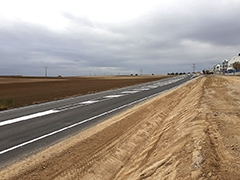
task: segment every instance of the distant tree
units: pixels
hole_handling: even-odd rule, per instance
[[[172,75],[174,75],[173,71],[171,74]]]
[[[180,75],[184,74],[182,73],[182,72],[178,74]]]
[[[236,69],[240,69],[240,62],[234,62],[233,64],[233,68]]]
[[[184,72],[183,74],[185,75],[187,73]]]
[[[178,75],[178,71],[177,73],[174,74],[177,75]]]
[[[237,55],[240,56],[240,53]]]

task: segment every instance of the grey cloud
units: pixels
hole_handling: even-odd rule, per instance
[[[77,17],[72,14],[68,12],[62,12],[62,16],[65,18],[69,20],[69,22],[74,24],[78,26],[84,26],[94,28],[95,26],[94,24],[89,18],[85,17]]]
[[[217,45],[225,45],[223,46],[230,45],[237,45],[239,44],[239,40],[240,22],[234,21],[238,19],[239,19],[240,13],[237,13],[232,16],[227,14],[225,15],[219,15],[219,18],[213,17],[207,17],[204,19],[198,19],[195,23],[195,25],[193,29],[185,35],[187,38],[192,39],[203,42],[208,42]]]
[[[187,72],[192,70],[192,63],[196,63],[197,71],[210,67],[215,63],[220,62],[224,59],[234,55],[239,52],[239,37],[240,23],[237,22],[240,13],[234,9],[233,10],[229,7],[223,11],[220,8],[215,11],[210,11],[214,6],[209,7],[205,9],[201,5],[199,9],[171,12],[154,11],[149,14],[127,22],[121,23],[104,23],[94,22],[85,17],[78,17],[66,12],[62,14],[69,22],[69,26],[63,31],[54,31],[41,26],[20,22],[14,22],[12,26],[7,26],[0,29],[0,51],[1,55],[0,60],[1,66],[6,69],[20,69],[18,72],[27,75],[32,74],[36,75],[41,74],[44,66],[48,66],[52,71],[53,76],[62,73],[65,75],[88,75],[90,69],[97,74],[106,73],[130,73],[137,73],[141,69],[146,73],[165,74],[168,72],[178,71]]]

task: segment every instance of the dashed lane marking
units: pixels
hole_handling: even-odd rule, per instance
[[[103,116],[113,112],[124,108],[129,106],[154,97],[159,94],[164,93],[164,92],[172,89],[177,87],[179,86],[175,86],[175,87],[152,95],[138,100],[122,106],[111,110],[98,115],[90,118],[63,128],[50,133],[31,140],[4,150],[0,151],[0,155],[8,152],[18,148],[26,145],[53,135],[66,130],[74,127],[87,122]],[[29,119],[36,117],[44,116],[45,115],[59,112],[63,112],[62,111],[54,110],[48,110],[50,111],[46,111],[30,115],[14,119],[5,121],[4,122],[0,122],[0,126],[2,126],[4,125]],[[81,103],[87,104],[91,104],[100,101],[86,101],[84,102]],[[140,91],[125,91],[121,93],[129,93],[129,94],[138,92]],[[16,121],[13,121],[14,120]]]
[[[115,98],[123,96],[124,95],[109,95],[107,96],[102,97],[104,98]]]
[[[139,92],[140,91],[124,91],[120,93],[127,94],[131,94]]]
[[[136,91],[145,91],[150,90],[150,88],[146,88],[142,87],[144,88],[134,89],[132,90]]]
[[[52,132],[31,140],[12,147],[4,150],[0,151],[0,155],[16,149],[32,143],[45,138],[53,135],[66,130],[74,127],[87,122],[106,115],[116,111],[124,108],[135,104],[140,102],[151,98],[161,93],[157,93],[152,95],[138,100],[130,103],[111,110],[98,115],[82,121],[71,125],[58,130]]]
[[[80,104],[91,104],[99,102],[98,100],[90,100],[88,101],[87,101],[79,103]]]
[[[27,120],[43,116],[59,112],[58,110],[49,110],[47,111],[41,112],[33,114],[20,117],[8,120],[1,122],[0,121],[0,126],[2,126],[15,123],[18,122]]]
[[[147,86],[150,88],[157,88],[159,86],[149,85],[151,86]]]

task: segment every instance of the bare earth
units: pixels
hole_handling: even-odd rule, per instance
[[[154,81],[170,77],[172,77],[168,75],[144,75],[140,76],[99,76],[77,77],[67,77],[59,78],[47,77],[49,78],[41,77],[24,77],[20,76],[12,77],[0,77],[0,100],[5,98],[12,99],[14,103],[9,108],[13,108],[25,106],[54,100],[86,94],[93,93],[106,90],[119,88],[147,82]],[[0,111],[1,109],[1,103],[0,105]]]
[[[240,83],[240,77],[209,76],[196,79],[176,89],[172,90],[133,108],[86,131],[56,145],[22,162],[15,164],[0,172],[0,179],[12,179],[16,180],[35,179],[59,179],[110,180],[114,179],[123,180],[147,179],[151,180],[168,179],[239,179],[240,175]]]

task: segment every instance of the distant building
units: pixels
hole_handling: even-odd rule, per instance
[[[236,62],[240,62],[240,53],[238,56],[234,56],[233,58],[229,60],[229,65],[228,69],[234,69],[233,66],[234,63]]]
[[[222,61],[222,70],[226,70],[225,71],[227,70],[234,69],[233,66],[234,63],[236,62],[240,62],[240,54],[239,52],[238,56],[233,56],[233,58],[229,59],[231,60],[226,59]]]
[[[221,64],[218,64],[214,65],[212,70],[213,70],[214,73],[220,73],[220,72],[222,69],[222,65]]]
[[[219,73],[223,72],[224,69],[225,72],[229,70],[229,71],[233,71],[235,69],[234,68],[233,66],[235,62],[240,62],[240,52],[237,56],[234,56],[230,59],[224,59],[222,62],[222,63],[214,65],[212,69],[213,72],[215,73]],[[236,71],[234,71],[234,72],[238,72]]]
[[[222,61],[222,70],[227,70],[229,66],[229,61],[230,60],[226,59]]]

